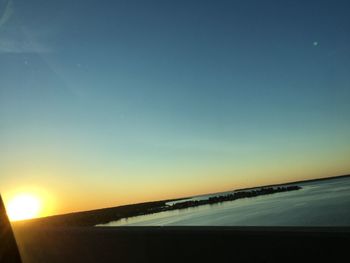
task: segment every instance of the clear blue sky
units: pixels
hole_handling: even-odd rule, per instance
[[[49,189],[58,199],[56,212],[61,212],[225,190],[241,187],[350,173],[350,1],[252,1],[174,1],[96,1],[0,0],[0,189],[4,194],[17,187],[35,186]]]

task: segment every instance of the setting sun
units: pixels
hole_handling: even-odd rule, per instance
[[[7,213],[10,220],[13,221],[28,219],[38,217],[42,208],[42,203],[40,199],[36,196],[32,194],[19,194],[9,201],[7,207]]]

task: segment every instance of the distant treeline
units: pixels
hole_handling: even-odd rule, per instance
[[[68,214],[36,219],[15,223],[18,225],[24,224],[25,225],[30,224],[46,226],[93,226],[119,220],[123,218],[156,213],[166,211],[189,208],[204,205],[213,204],[245,198],[248,198],[288,191],[292,191],[301,189],[301,186],[287,186],[283,187],[264,187],[260,189],[256,189],[247,191],[240,191],[225,195],[213,196],[207,199],[199,200],[192,200],[181,202],[181,201],[172,205],[167,205],[167,203],[175,200],[168,200],[130,205],[102,209]]]
[[[302,188],[299,186],[288,186],[286,187],[282,187],[272,188],[274,187],[263,188],[255,190],[245,191],[241,191],[226,195],[215,196],[208,198],[210,199],[197,200],[193,200],[182,202],[176,203],[165,210],[170,210],[186,208],[199,206],[202,205],[212,204],[219,203],[227,201],[233,201],[238,199],[254,197],[282,192],[298,190]]]

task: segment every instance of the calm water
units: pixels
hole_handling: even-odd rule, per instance
[[[280,226],[350,226],[350,178],[336,179],[319,182],[298,184],[304,188],[301,190],[243,199],[211,205],[207,205],[191,208],[164,212],[148,215],[132,217],[108,223],[100,226],[161,226],[165,225],[174,226]]]

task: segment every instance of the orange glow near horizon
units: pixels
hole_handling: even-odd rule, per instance
[[[180,198],[206,194],[223,192],[232,190],[272,184],[276,184],[345,174],[349,170],[343,171],[340,170],[333,174],[329,173],[319,177],[320,172],[306,171],[311,177],[306,177],[302,171],[299,172],[295,169],[287,173],[277,169],[275,170],[270,169],[263,172],[252,169],[249,171],[239,171],[229,172],[223,169],[221,170],[194,173],[193,176],[198,180],[189,180],[185,183],[181,180],[173,180],[170,185],[166,180],[160,181],[145,180],[141,183],[125,182],[118,184],[118,181],[110,180],[108,184],[103,181],[95,179],[85,180],[80,180],[74,179],[68,183],[59,181],[55,182],[55,186],[44,181],[35,186],[28,182],[22,181],[22,186],[14,185],[7,185],[7,189],[12,189],[8,192],[3,192],[4,201],[10,221],[15,221],[69,213],[89,210],[102,209],[102,208],[146,202]],[[181,172],[172,174],[172,178],[177,178]],[[242,174],[246,175],[234,178],[233,174]],[[220,174],[220,177],[215,176],[215,173]],[[278,176],[283,173],[285,176]]]

